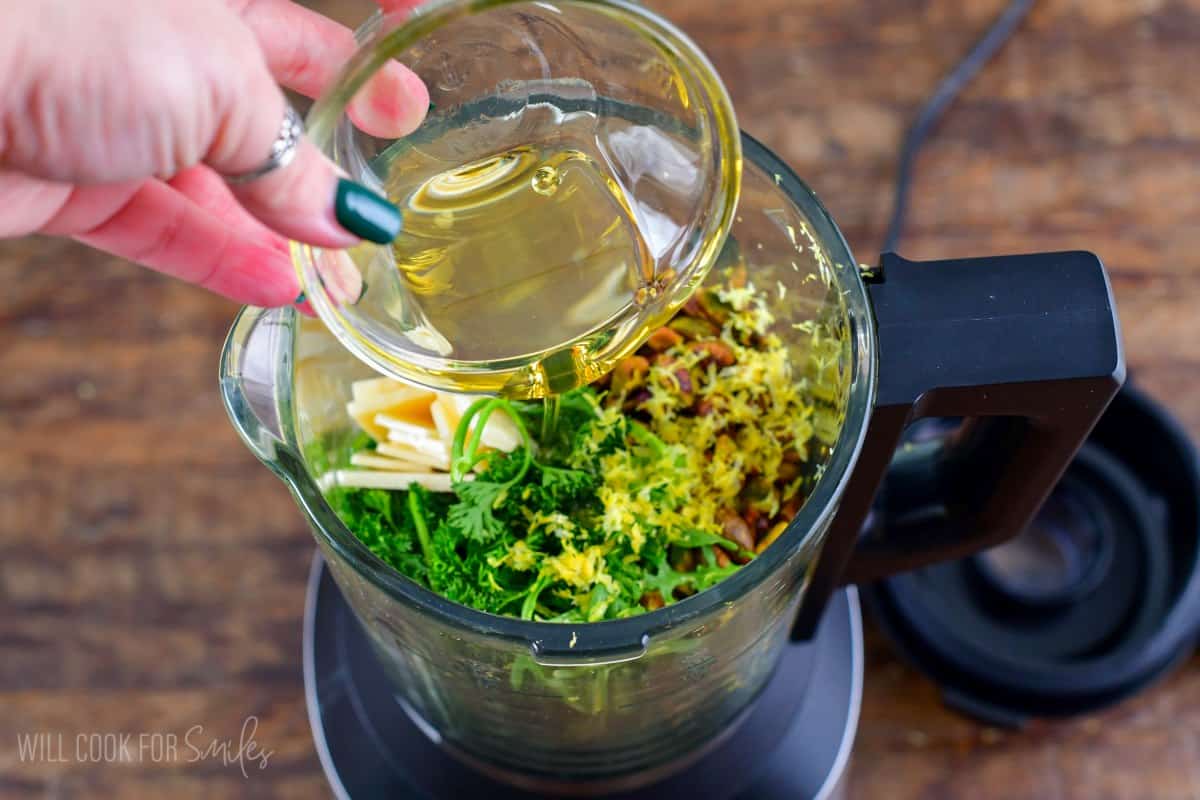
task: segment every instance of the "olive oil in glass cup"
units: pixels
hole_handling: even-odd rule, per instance
[[[596,380],[672,315],[706,276],[729,233],[740,186],[741,150],[732,104],[716,73],[695,45],[666,21],[626,0],[566,0],[552,3],[505,0],[453,0],[422,6],[410,15],[377,15],[359,34],[361,48],[309,115],[309,138],[354,179],[389,197],[402,211],[403,229],[391,245],[364,243],[345,252],[295,245],[293,252],[305,292],[318,316],[345,347],[381,373],[437,389],[525,398],[551,396]],[[366,82],[392,59],[404,63],[425,81],[432,99],[428,115],[416,132],[396,140],[371,137],[354,127],[345,109]]]

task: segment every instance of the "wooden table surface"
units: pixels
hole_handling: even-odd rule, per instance
[[[328,795],[306,722],[299,657],[303,592],[313,544],[283,486],[247,453],[224,418],[215,381],[217,353],[235,306],[67,242],[28,238],[0,244],[0,590],[0,797],[318,798]],[[900,251],[922,258],[1084,247],[1102,255],[1114,279],[1132,373],[1200,436],[1200,275],[1200,0],[1044,0],[1013,41],[958,102],[919,161],[910,224]],[[661,0],[655,3],[703,45],[728,83],[744,127],[783,155],[831,207],[862,262],[874,259],[888,214],[897,143],[912,112],[997,12],[1002,0],[756,0]],[[848,787],[853,798],[1130,798],[1200,798],[1200,660],[1114,710],[1090,718],[1002,734],[943,710],[932,685],[898,661],[885,641],[871,633],[864,708]],[[272,753],[264,770],[190,758],[181,741],[237,740],[249,716],[257,718],[256,742]],[[181,751],[171,760],[139,746],[140,733],[179,736]],[[133,732],[129,752],[89,753],[93,734]],[[347,22],[363,18],[366,0],[334,0],[316,5]],[[39,732],[53,734],[39,758],[21,757],[18,737]]]

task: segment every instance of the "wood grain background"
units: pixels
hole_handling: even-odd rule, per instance
[[[311,541],[284,489],[238,442],[219,404],[214,365],[235,306],[67,242],[30,239],[0,244],[0,795],[0,797],[318,798],[329,795],[308,735],[299,665],[300,619]],[[966,92],[919,161],[910,224],[900,250],[918,259],[1064,248],[1091,248],[1104,258],[1113,276],[1133,375],[1200,435],[1200,86],[1200,1],[1043,0],[1016,38]],[[659,0],[655,4],[701,42],[727,81],[745,128],[781,153],[831,207],[861,261],[873,260],[887,218],[897,144],[914,110],[998,11],[1002,0],[742,0]],[[898,662],[885,642],[871,634],[865,705],[849,782],[853,799],[1200,798],[1200,661],[1194,659],[1165,683],[1105,714],[1009,734],[981,727],[942,709],[932,685]],[[258,716],[257,742],[273,752],[266,769],[227,767],[218,761],[154,763],[138,754],[137,732],[183,734],[200,724],[193,740],[236,739],[248,715]],[[82,764],[76,757],[77,733],[134,732],[132,760]],[[37,731],[61,735],[66,763],[21,762],[16,737]],[[311,4],[351,24],[364,18],[367,0],[331,0]]]

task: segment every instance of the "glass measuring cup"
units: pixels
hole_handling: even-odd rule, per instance
[[[643,785],[714,752],[769,679],[795,620],[797,636],[813,629],[828,593],[842,580],[865,580],[991,545],[1023,528],[1121,383],[1124,367],[1110,290],[1100,262],[1084,252],[916,264],[888,255],[881,272],[861,273],[837,227],[812,192],[773,154],[746,136],[742,197],[722,259],[743,264],[756,284],[773,288],[769,307],[798,371],[821,365],[839,376],[827,404],[835,415],[831,444],[814,457],[821,477],[780,539],[726,581],[664,608],[628,619],[577,625],[531,622],[484,613],[445,600],[387,567],[349,531],[323,498],[323,479],[348,453],[355,430],[344,409],[351,381],[371,374],[317,323],[290,310],[245,309],[231,332],[222,360],[222,393],[231,418],[248,446],[289,486],[343,594],[366,630],[403,703],[449,751],[489,774],[559,796]],[[892,455],[906,422],[923,415],[972,417],[977,423],[950,438]],[[894,525],[862,527],[884,472]],[[905,536],[902,517],[943,520],[941,529],[922,524],[919,535]],[[737,765],[750,783],[755,765]]]
[[[422,6],[410,16],[378,15],[359,33],[360,49],[309,115],[309,138],[354,179],[392,198],[402,210],[404,229],[390,246],[365,243],[347,251],[328,251],[297,244],[292,249],[304,290],[314,310],[347,349],[382,373],[435,388],[537,398],[597,379],[677,309],[705,276],[726,238],[740,186],[740,142],[731,102],[712,67],[687,36],[639,5],[621,0],[522,2],[515,0],[446,0]],[[393,58],[405,64],[425,81],[432,100],[426,120],[414,133],[397,140],[370,137],[352,125],[345,109],[367,80]]]

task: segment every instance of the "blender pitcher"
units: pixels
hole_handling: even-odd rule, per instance
[[[713,588],[640,616],[586,624],[534,622],[493,615],[450,602],[402,576],[371,554],[323,499],[329,475],[348,458],[355,427],[344,411],[351,381],[376,373],[344,349],[345,336],[290,309],[243,309],[221,355],[221,389],[229,415],[249,448],[289,486],[330,569],[395,686],[397,700],[441,746],[470,765],[516,785],[561,793],[610,791],[646,784],[695,762],[732,732],[772,673],[788,635],[810,635],[833,588],[965,554],[1017,534],[1030,520],[1124,379],[1124,362],[1111,292],[1101,261],[1084,251],[917,263],[887,253],[873,269],[859,268],[836,225],[812,192],[770,151],[742,133],[736,204],[718,252],[670,289],[685,295],[697,284],[718,282],[725,266],[743,266],[754,284],[768,289],[775,331],[788,346],[797,376],[819,377],[826,391],[812,421],[824,445],[810,459],[815,488],[781,536],[759,556]],[[587,8],[610,20],[651,17],[644,9],[617,1],[509,3],[439,3],[436,14],[486,14],[496,7],[554,21],[559,8]],[[895,452],[904,427],[922,416],[964,417],[954,435]],[[605,116],[669,131],[673,123],[658,109],[594,97]],[[470,120],[495,107],[483,98],[453,111]],[[681,242],[703,250],[706,235],[693,232]],[[733,202],[715,177],[720,209]],[[867,519],[882,483],[882,505]],[[551,92],[537,102],[556,104]]]

